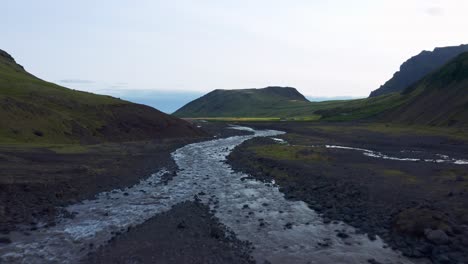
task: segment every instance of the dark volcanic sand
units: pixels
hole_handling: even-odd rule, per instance
[[[171,210],[156,216],[126,233],[116,237],[88,257],[83,263],[166,263],[240,263],[254,263],[249,254],[251,248],[247,243],[237,240],[234,235],[225,232],[225,228],[209,211],[208,207],[197,202],[184,202],[174,206]]]
[[[435,263],[468,263],[468,166],[434,163],[385,160],[365,156],[359,151],[319,148],[311,148],[298,154],[302,157],[320,157],[316,160],[305,161],[300,159],[293,160],[261,157],[248,148],[256,146],[277,144],[273,140],[264,138],[254,138],[235,149],[228,159],[233,168],[247,173],[258,179],[268,181],[274,179],[288,199],[305,201],[313,209],[323,214],[326,221],[341,220],[367,233],[371,237],[378,235],[391,245],[410,257],[428,257]],[[420,150],[439,153],[467,159],[468,146],[465,142],[436,136],[406,135],[396,135],[365,131],[346,132],[352,125],[343,124],[336,130],[323,132],[318,126],[305,123],[248,124],[258,128],[271,128],[289,132],[282,137],[292,144],[303,145],[340,145],[377,150],[386,153],[397,153],[401,150]],[[438,230],[430,235],[427,230]]]

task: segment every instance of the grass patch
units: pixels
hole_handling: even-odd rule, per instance
[[[363,123],[352,126],[333,125],[327,124],[310,126],[309,129],[317,129],[329,133],[353,133],[357,131],[366,131],[380,133],[392,136],[418,135],[425,136],[438,136],[461,140],[468,141],[468,130],[461,128],[436,127],[428,126],[407,125],[384,123]]]
[[[450,182],[459,181],[461,186],[462,185],[468,186],[468,171],[467,171],[463,169],[450,169],[448,170],[441,170],[437,177],[439,181],[444,182]]]
[[[279,145],[275,144],[273,145],[266,145],[250,147],[250,151],[251,150],[255,152],[256,156],[268,158],[272,159],[285,160],[305,161],[310,162],[323,162],[330,161],[330,157],[325,154],[323,150],[319,150],[317,147],[313,149],[309,147],[299,146],[291,146]]]
[[[88,147],[83,145],[70,144],[68,145],[58,145],[49,147],[49,149],[53,151],[58,154],[75,154],[86,153],[90,150],[89,149]]]
[[[397,177],[404,182],[410,184],[414,184],[418,183],[418,179],[414,176],[407,173],[403,171],[394,169],[386,169],[382,171],[382,173],[383,175],[389,177]]]
[[[276,122],[285,121],[306,122],[315,121],[319,120],[321,116],[319,115],[309,115],[309,116],[287,117],[202,117],[190,118],[186,118],[184,119],[191,120],[201,120],[210,121],[231,122]]]
[[[269,122],[273,121],[273,122],[277,121],[281,121],[281,118],[277,117],[207,117],[205,118],[186,118],[189,120],[202,120],[211,121],[230,122]]]

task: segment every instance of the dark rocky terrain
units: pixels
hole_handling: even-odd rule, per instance
[[[126,233],[117,237],[88,257],[83,263],[163,263],[185,263],[189,264],[204,263],[226,263],[239,264],[255,263],[249,255],[251,249],[249,244],[236,239],[235,235],[226,231],[226,229],[210,212],[208,207],[198,202],[185,202],[175,206],[169,211],[156,216]]]
[[[326,221],[340,220],[358,228],[372,238],[377,234],[393,247],[414,258],[429,258],[434,263],[466,263],[468,259],[468,184],[468,173],[466,166],[442,163],[401,161],[374,158],[363,155],[360,151],[324,148],[325,144],[347,146],[377,150],[391,156],[412,155],[400,150],[420,151],[418,155],[429,158],[430,152],[466,158],[468,140],[435,134],[423,134],[416,131],[404,130],[403,134],[392,128],[383,131],[371,126],[351,124],[274,123],[265,124],[249,124],[258,128],[273,128],[289,132],[282,137],[291,145],[282,145],[270,139],[258,138],[248,141],[235,149],[229,157],[229,163],[236,169],[247,173],[257,179],[269,182],[274,179],[288,199],[305,201],[313,209],[321,213]]]

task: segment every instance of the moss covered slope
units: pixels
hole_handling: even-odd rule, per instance
[[[159,138],[164,137],[188,137],[202,135],[201,131],[184,121],[170,116],[150,107],[135,104],[112,97],[77,91],[62,87],[42,80],[25,71],[9,54],[4,51],[0,50],[0,143],[94,143],[112,141],[126,141]]]

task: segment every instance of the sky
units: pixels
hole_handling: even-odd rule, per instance
[[[235,0],[150,0],[85,0],[75,1],[53,0],[16,0],[2,2],[2,14],[0,18],[0,48],[8,52],[31,73],[43,79],[71,88],[154,102],[153,106],[172,100],[183,102],[215,89],[259,88],[269,86],[292,86],[309,97],[364,97],[388,80],[404,61],[424,50],[432,50],[437,47],[468,44],[467,20],[468,0],[354,0]]]

